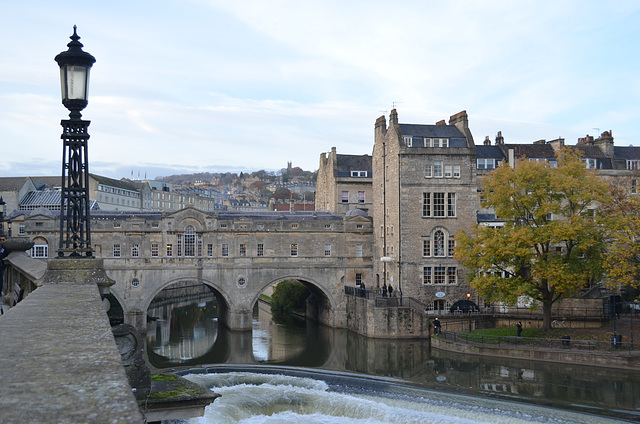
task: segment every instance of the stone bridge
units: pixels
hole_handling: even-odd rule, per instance
[[[288,279],[298,279],[311,290],[312,296],[308,304],[307,315],[328,326],[346,328],[346,313],[345,286],[353,286],[360,280],[372,288],[371,219],[363,215],[339,216],[324,212],[283,213],[277,212],[247,213],[229,212],[209,214],[189,207],[175,213],[92,213],[92,234],[97,256],[103,258],[106,274],[117,283],[110,290],[123,308],[125,323],[133,325],[141,332],[146,332],[148,306],[162,290],[177,283],[200,283],[210,287],[216,295],[220,310],[220,322],[232,330],[250,330],[252,326],[252,311],[260,295],[271,286]]]

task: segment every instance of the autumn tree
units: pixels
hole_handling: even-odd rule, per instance
[[[612,184],[611,190],[612,194],[611,201],[605,209],[605,213],[611,233],[609,248],[606,253],[604,263],[608,279],[607,283],[611,286],[625,287],[629,289],[640,289],[640,231],[640,197],[635,193],[629,193],[629,187],[635,187],[636,175],[628,178],[622,178]]]
[[[476,226],[471,235],[462,232],[457,235],[456,257],[469,269],[469,284],[487,300],[514,304],[520,296],[527,296],[543,304],[543,330],[551,329],[552,304],[563,298],[576,294],[587,284],[601,275],[602,254],[606,237],[601,215],[597,213],[598,206],[607,202],[609,192],[607,184],[581,162],[578,154],[569,148],[558,151],[557,168],[546,162],[518,160],[513,168],[508,165],[500,166],[483,179],[483,206],[492,209],[504,223],[503,227]]]

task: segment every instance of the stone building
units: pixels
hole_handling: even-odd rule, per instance
[[[462,229],[470,231],[476,220],[478,205],[475,144],[468,126],[468,117],[464,111],[452,116],[447,125],[443,120],[433,125],[401,124],[395,109],[391,112],[388,127],[384,115],[375,122],[375,143],[373,151],[373,183],[374,270],[376,286],[391,285],[404,296],[414,297],[426,305],[428,310],[448,310],[456,301],[467,298],[471,288],[465,283],[465,273],[453,257],[456,233]]]
[[[373,213],[372,176],[372,157],[368,155],[356,155],[338,154],[334,146],[328,154],[321,153],[316,185],[315,210],[326,210],[338,214],[345,214],[352,209],[361,209],[371,217]]]

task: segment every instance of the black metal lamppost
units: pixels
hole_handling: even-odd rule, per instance
[[[6,215],[6,203],[0,195],[0,236],[5,236],[4,229],[4,219]]]
[[[61,136],[63,142],[61,207],[60,224],[60,235],[58,257],[93,257],[90,232],[90,209],[88,189],[89,183],[87,142],[89,138],[87,131],[90,121],[81,119],[81,111],[88,105],[89,72],[96,60],[92,55],[82,50],[83,44],[78,41],[80,37],[76,34],[76,28],[74,24],[74,34],[70,36],[71,42],[67,44],[68,50],[60,53],[54,58],[60,68],[60,73],[63,105],[70,111],[69,119],[60,121],[64,131]]]

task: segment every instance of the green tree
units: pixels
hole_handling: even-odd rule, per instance
[[[303,312],[306,308],[306,300],[310,294],[309,289],[303,284],[297,280],[286,280],[277,284],[272,295],[271,310],[274,318],[278,319],[291,314],[294,311]]]
[[[606,230],[603,219],[596,209],[607,202],[609,194],[608,185],[591,170],[587,169],[577,153],[569,148],[558,151],[558,167],[553,167],[545,162],[518,160],[514,168],[507,165],[499,167],[483,179],[483,206],[494,209],[498,217],[505,221],[503,227],[476,226],[472,235],[462,232],[457,235],[456,257],[469,269],[469,283],[484,299],[514,304],[519,296],[528,296],[540,302],[543,308],[543,329],[550,330],[552,306],[558,300],[578,293],[580,289],[601,275],[602,255],[605,246]]]

